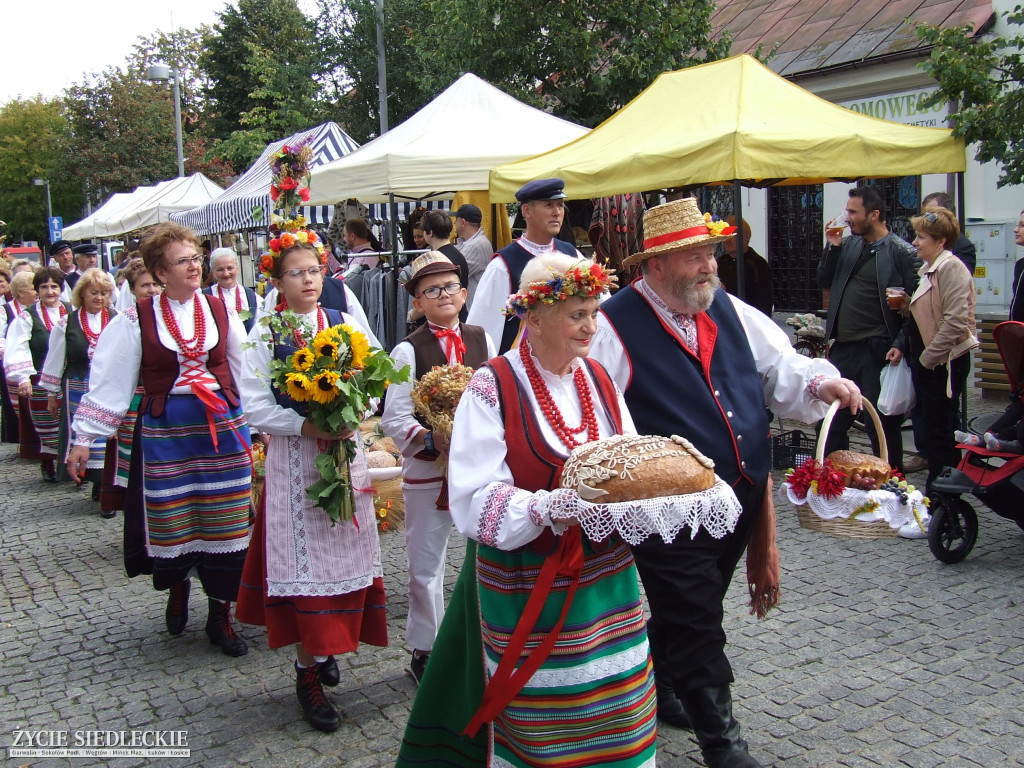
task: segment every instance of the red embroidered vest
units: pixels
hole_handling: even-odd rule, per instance
[[[180,375],[177,350],[170,350],[159,341],[153,298],[147,298],[138,302],[137,310],[142,339],[142,353],[141,376],[145,394],[140,405],[140,413],[149,410],[150,415],[157,419],[163,414],[166,398]],[[228,318],[223,302],[215,296],[205,296],[212,313],[218,332],[218,343],[208,351],[207,368],[219,384],[224,395],[231,406],[239,406],[238,393],[226,357],[226,339],[228,331]],[[197,293],[195,301],[203,300]]]

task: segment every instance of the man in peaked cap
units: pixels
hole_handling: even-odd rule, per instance
[[[71,243],[65,240],[57,240],[51,244],[48,250],[48,255],[56,264],[59,269],[66,275],[74,271],[73,257],[73,251]]]
[[[564,218],[564,183],[560,178],[533,180],[515,192],[526,224],[526,231],[522,236],[498,252],[488,265],[480,279],[469,314],[468,323],[483,327],[492,339],[498,340],[498,355],[516,346],[522,320],[516,317],[507,318],[501,313],[509,295],[517,292],[523,268],[535,256],[555,251],[582,258],[582,254],[571,244],[556,238]]]
[[[469,269],[467,306],[472,307],[477,287],[485,269],[494,255],[493,247],[481,228],[482,212],[479,207],[468,203],[460,206],[455,213],[454,229],[457,235],[456,246],[465,258]]]
[[[644,216],[644,250],[625,259],[624,268],[641,262],[642,276],[603,303],[589,356],[603,364],[622,392],[639,434],[685,437],[714,462],[716,474],[733,488],[743,510],[731,531],[719,521],[703,519],[669,543],[656,534],[632,549],[652,613],[648,629],[655,666],[659,716],[671,723],[692,726],[708,768],[761,768],[749,753],[733,714],[730,686],[734,678],[724,649],[723,602],[738,560],[749,542],[748,575],[754,607],[761,616],[778,600],[777,556],[773,557],[774,519],[767,490],[771,466],[768,407],[781,416],[812,422],[824,417],[825,404],[836,400],[855,411],[860,405],[860,391],[828,362],[797,355],[785,333],[760,311],[724,292],[718,278],[714,244],[729,237],[723,223],[712,230],[692,197],[649,209]]]

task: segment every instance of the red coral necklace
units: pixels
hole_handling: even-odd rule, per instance
[[[88,313],[79,316],[81,326],[90,348],[95,348],[100,334],[109,322],[110,313],[108,308],[104,307],[101,312],[101,318],[100,323],[101,327],[99,331],[94,333],[89,325]]]
[[[194,310],[194,323],[195,331],[192,339],[185,340],[172,311],[166,294],[161,294],[160,300],[163,319],[168,330],[184,357],[189,358],[195,358],[202,354],[206,339],[206,328],[205,315],[202,310],[198,297],[193,296]]]
[[[317,329],[316,333],[319,333],[325,329],[326,325],[326,316],[323,310],[317,305]],[[295,347],[299,349],[307,347],[307,342],[302,336],[299,329],[295,328],[293,331],[293,336],[295,343]]]
[[[543,414],[549,424],[569,451],[590,441],[598,440],[599,431],[590,391],[584,374],[582,365],[577,367],[573,377],[575,387],[582,406],[582,421],[579,427],[575,428],[568,427],[531,357],[529,342],[524,339],[519,346],[520,355],[533,391]],[[586,429],[586,440],[577,440],[575,436],[583,432]]]
[[[47,332],[51,332],[54,323],[49,319],[49,314],[46,307],[40,304],[42,318]],[[63,303],[59,305],[59,318],[63,318],[67,314],[67,310]]]

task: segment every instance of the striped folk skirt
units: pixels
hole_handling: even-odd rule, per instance
[[[624,768],[655,765],[656,697],[637,574],[629,547],[617,536],[598,549],[583,537],[584,564],[571,607],[550,655],[492,723],[492,766],[614,766]],[[477,568],[483,647],[488,679],[495,673],[535,584],[546,556],[525,549],[512,553],[478,544]],[[544,639],[561,614],[570,580],[560,576],[556,580],[533,631],[528,639],[522,659]]]
[[[61,406],[61,420],[59,425],[58,454],[62,462],[66,459],[70,444],[71,427],[79,406],[89,387],[88,379],[66,376],[63,381],[63,402]],[[98,439],[91,444],[87,466],[87,470],[102,470],[105,462],[106,439]]]
[[[59,430],[59,418],[50,415],[48,405],[49,392],[38,386],[39,376],[31,376],[32,386],[32,393],[29,402],[31,421],[39,440],[39,453],[41,458],[55,458],[58,454]]]
[[[141,414],[141,443],[144,462],[144,494],[149,555],[159,558],[173,558],[193,552],[217,554],[243,551],[248,547],[251,481],[251,461],[249,457],[249,430],[241,408],[227,405],[227,414],[214,420],[218,445],[214,445],[207,419],[206,407],[197,397],[190,395],[168,395],[162,415],[156,419],[148,413]],[[219,399],[224,399],[220,392],[214,392]]]
[[[123,488],[127,488],[130,471],[133,440],[139,407],[144,390],[140,385],[137,389],[130,403],[129,408],[116,432],[117,449],[116,454],[116,467],[113,480],[114,484]]]
[[[0,370],[0,404],[2,424],[2,442],[15,444],[19,443],[19,429],[17,411],[17,391],[11,392],[7,380]]]
[[[39,437],[31,418],[31,398],[17,395],[17,390],[13,390],[15,407],[18,418],[19,442],[19,457],[24,460],[35,461],[47,458],[42,454]]]

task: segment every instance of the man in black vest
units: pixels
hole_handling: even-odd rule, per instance
[[[410,395],[415,382],[435,366],[463,365],[476,369],[495,354],[494,344],[481,327],[459,323],[459,313],[465,303],[467,291],[460,283],[461,268],[438,251],[430,251],[414,259],[411,265],[412,273],[404,287],[413,298],[413,306],[425,315],[426,322],[406,337],[391,353],[397,366],[409,365],[411,374],[409,382],[392,384],[388,389],[381,425],[403,454],[402,470],[409,580],[409,606],[405,640],[414,650],[408,671],[419,684],[444,614],[444,577],[447,545],[452,523],[447,501],[447,479],[436,464],[439,454],[447,455],[448,446],[441,436],[436,436],[428,424],[414,413]]]
[[[714,244],[730,236],[723,223],[712,232],[692,197],[649,209],[644,216],[644,250],[624,260],[624,268],[641,262],[642,276],[603,303],[589,356],[601,362],[622,392],[639,434],[681,435],[715,463],[715,473],[733,488],[743,510],[730,530],[707,505],[696,512],[696,520],[669,543],[656,534],[632,549],[652,614],[648,629],[654,661],[660,718],[681,727],[692,726],[708,768],[761,768],[749,753],[732,710],[730,686],[734,678],[725,650],[723,601],[739,559],[749,541],[754,562],[766,563],[775,519],[764,511],[771,462],[766,407],[783,417],[812,422],[824,416],[825,404],[837,400],[846,408],[859,409],[860,391],[827,361],[802,357],[793,349],[786,334],[759,310],[725,293],[718,278]],[[778,597],[777,573],[762,567],[749,574],[754,607],[763,615]]]
[[[517,345],[521,322],[517,317],[506,318],[502,312],[509,295],[517,292],[523,268],[534,256],[555,251],[582,258],[582,254],[571,244],[556,238],[561,228],[564,217],[564,181],[554,178],[529,182],[515,193],[526,224],[526,231],[521,237],[498,252],[485,269],[478,285],[468,319],[468,323],[482,326],[491,338],[498,341],[498,354],[502,354]]]

